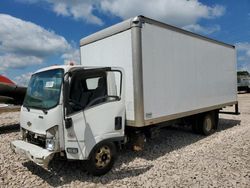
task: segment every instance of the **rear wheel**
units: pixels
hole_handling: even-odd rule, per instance
[[[211,112],[205,113],[201,115],[200,116],[198,119],[197,124],[198,122],[197,126],[198,132],[201,134],[206,135],[206,136],[211,134],[214,133],[217,128],[218,120],[218,115],[217,111],[215,111]]]
[[[197,116],[194,116],[192,123],[192,128],[193,132],[198,134],[209,135],[215,132],[217,129],[219,119],[218,110],[214,110],[214,111],[209,112],[196,115]]]
[[[105,142],[97,145],[93,150],[90,155],[90,159],[88,162],[88,164],[87,169],[90,174],[97,176],[103,175],[105,174],[112,168],[116,158],[116,147],[114,143],[110,142]]]

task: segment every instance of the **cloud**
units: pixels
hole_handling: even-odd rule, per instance
[[[248,42],[239,42],[241,43],[236,43],[237,50],[244,52],[246,56],[250,57],[250,43]]]
[[[16,69],[25,68],[23,67],[30,66],[40,64],[44,62],[48,57],[61,54],[66,53],[66,51],[72,51],[73,47],[67,42],[65,38],[57,34],[53,31],[44,29],[44,28],[31,22],[26,21],[4,14],[0,14],[0,21],[1,25],[0,30],[0,71],[4,71],[11,68]]]
[[[250,74],[250,63],[248,62],[249,63],[245,62],[238,62],[237,66],[237,70],[240,71],[248,71]]]
[[[33,73],[29,72],[24,74],[23,74],[19,76],[16,76],[14,79],[14,81],[18,84],[16,85],[23,86],[27,87],[32,74]]]
[[[211,19],[216,18],[222,16],[225,12],[225,7],[220,5],[209,6],[202,3],[197,0],[143,0],[145,1],[139,0],[83,0],[85,1],[77,0],[62,0],[58,1],[52,0],[41,1],[37,0],[23,0],[22,2],[30,3],[47,2],[50,6],[52,11],[58,15],[71,17],[76,20],[81,20],[90,23],[99,25],[103,25],[105,23],[99,15],[101,14],[115,16],[125,19],[139,15],[143,15],[155,19],[182,27],[188,25],[195,24],[201,19]]]
[[[215,25],[207,27],[204,27],[198,24],[192,24],[190,25],[184,26],[183,29],[193,32],[207,35],[212,34],[212,33],[220,31],[220,29],[221,29],[219,25]]]
[[[72,62],[76,64],[79,64],[80,60],[80,53],[79,49],[75,49],[73,47],[72,49],[68,51],[61,56],[62,58],[63,60],[64,58],[64,64],[70,64],[68,63]]]
[[[1,24],[0,31],[0,50],[2,50],[13,53],[31,54],[42,57],[43,56],[47,56],[48,54],[60,52],[70,47],[64,37],[57,35],[52,31],[49,31],[33,23],[16,18],[9,15],[4,14],[0,14],[0,20]]]
[[[105,12],[121,17],[123,19],[142,14],[149,17],[165,22],[179,26],[184,26],[196,23],[199,19],[204,18],[209,19],[218,17],[224,14],[225,10],[225,7],[218,5],[211,7],[203,4],[197,0],[157,0],[153,1],[149,0],[142,1],[138,0],[104,0],[100,2],[101,9]]]
[[[29,66],[40,64],[43,62],[43,59],[35,56],[26,56],[11,54],[5,54],[1,56],[0,57],[0,71],[3,71],[7,69],[20,69]]]
[[[103,25],[103,21],[98,17],[94,15],[95,5],[95,1],[87,0],[81,1],[63,0],[59,1],[49,0],[48,1],[52,6],[52,10],[58,15],[66,16],[70,16],[77,20],[81,20],[91,23],[99,25]]]
[[[70,17],[76,20],[80,20],[88,23],[100,25],[103,25],[104,23],[101,18],[95,15],[94,11],[98,11],[98,8],[99,0],[59,0],[15,0],[21,3],[28,3],[30,4],[41,3],[49,5],[50,9],[55,13],[60,16]]]
[[[241,70],[248,70],[246,71],[250,72],[250,43],[248,42],[238,42],[240,43],[236,43],[237,55],[238,55],[237,58],[238,62],[237,66],[238,64],[238,69]]]
[[[210,18],[213,18],[222,16],[225,12],[225,10],[226,10],[224,6],[218,5],[214,5],[216,6],[210,7],[208,8],[210,12]]]

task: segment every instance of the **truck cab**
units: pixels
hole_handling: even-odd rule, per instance
[[[89,160],[89,170],[92,174],[99,175],[104,173],[112,167],[115,158],[116,148],[124,139],[125,114],[124,95],[123,70],[119,68],[101,67],[65,66],[55,66],[40,70],[32,75],[21,111],[20,121],[22,140],[12,141],[11,146],[15,152],[23,155],[30,160],[42,166],[46,167],[52,158],[56,155],[66,156],[67,159],[78,160]]]

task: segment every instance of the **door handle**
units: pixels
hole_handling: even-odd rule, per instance
[[[117,116],[116,118],[115,116],[115,130],[120,130],[122,127],[122,117],[121,116]]]

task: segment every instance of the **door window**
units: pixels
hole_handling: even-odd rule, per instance
[[[121,91],[122,85],[121,86],[122,75],[120,71],[114,70],[107,71],[99,70],[94,71],[92,70],[82,70],[77,72],[71,73],[73,74],[71,78],[69,90],[69,108],[67,114],[73,113],[105,102],[111,102],[116,100],[120,100],[121,95]]]
[[[88,91],[89,90],[93,90],[97,88],[98,86],[98,82],[101,77],[96,77],[94,78],[90,78],[86,79],[86,83]]]
[[[80,73],[75,73],[72,77],[70,86],[69,99],[70,104],[71,112],[74,112],[82,110],[86,107],[96,105],[105,101],[105,97],[107,94],[107,89],[106,72],[92,73],[90,74],[82,72]]]

